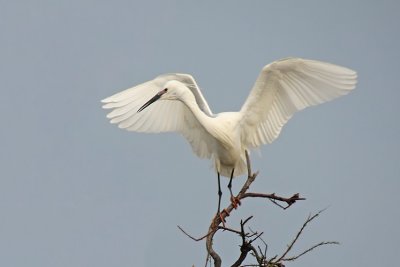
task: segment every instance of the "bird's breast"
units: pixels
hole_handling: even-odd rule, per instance
[[[239,144],[229,146],[223,145],[218,141],[215,147],[213,158],[214,158],[214,165],[217,172],[223,176],[230,177],[232,170],[236,171],[235,172],[234,176],[240,175],[243,171],[243,152]]]
[[[216,155],[213,156],[223,165],[234,166],[241,157],[242,150],[240,134],[237,127],[238,121],[237,114],[233,112],[228,113],[222,113],[217,116],[214,120],[213,125],[212,134],[216,140],[216,146],[214,150]]]

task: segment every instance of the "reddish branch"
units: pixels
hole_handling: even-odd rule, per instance
[[[239,201],[245,198],[251,197],[264,198],[269,199],[281,207],[286,209],[292,205],[298,200],[305,200],[298,195],[300,194],[295,194],[288,198],[281,197],[274,194],[251,193],[247,191],[256,178],[259,172],[253,173],[252,174],[250,160],[246,150],[246,159],[248,170],[248,177],[245,183],[236,197]],[[213,219],[209,227],[208,232],[205,236],[200,239],[206,238],[206,246],[208,254],[213,258],[215,267],[220,267],[222,262],[220,256],[214,251],[213,246],[213,238],[216,232],[222,227],[218,226],[222,223],[221,218],[224,220],[231,213],[234,208],[233,204],[230,204],[222,213],[221,217],[216,215]],[[240,257],[245,257],[250,250],[246,252],[249,247],[244,247]],[[276,201],[284,202],[288,205],[285,207],[282,206]],[[242,262],[244,259],[239,258],[236,262]]]
[[[261,237],[262,233],[258,234],[250,229],[251,233],[245,233],[244,226],[252,217],[250,217],[240,223],[240,230],[236,230],[225,226],[222,222],[232,211],[235,207],[231,204],[221,212],[221,216],[215,215],[210,224],[207,234],[199,238],[195,238],[187,233],[179,226],[178,227],[183,233],[195,241],[199,241],[206,238],[207,262],[210,256],[214,261],[214,267],[221,267],[222,261],[219,255],[213,250],[213,238],[217,231],[222,229],[222,230],[238,234],[242,240],[240,256],[232,266],[233,267],[245,266],[284,267],[283,261],[293,261],[316,248],[323,245],[334,244],[338,244],[338,242],[333,241],[321,242],[311,247],[295,256],[287,257],[287,255],[292,249],[307,225],[323,211],[321,211],[314,215],[310,215],[297,233],[295,237],[280,257],[277,255],[267,260],[267,245]],[[275,195],[275,193],[270,194],[247,192],[250,186],[254,181],[258,174],[258,172],[252,174],[249,156],[246,150],[246,158],[248,169],[248,177],[245,183],[236,197],[238,201],[247,198],[264,198],[269,200],[280,207],[284,209],[288,208],[299,200],[306,200],[297,193],[288,198]],[[241,265],[248,255],[249,251],[257,261],[257,264]],[[256,239],[259,239],[263,242],[265,247],[263,252],[258,245],[258,251],[252,244]],[[281,203],[287,203],[284,207]]]

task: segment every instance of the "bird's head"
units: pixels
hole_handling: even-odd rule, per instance
[[[169,81],[164,85],[162,90],[160,91],[149,100],[142,106],[139,108],[137,112],[141,112],[142,111],[153,103],[160,100],[180,100],[182,95],[187,91],[189,91],[187,87],[182,83],[178,81],[172,80],[173,81]]]

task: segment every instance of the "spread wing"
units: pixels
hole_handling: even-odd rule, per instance
[[[213,142],[209,142],[211,137],[197,120],[189,108],[180,101],[157,101],[139,113],[137,112],[139,108],[161,90],[166,83],[171,80],[176,80],[185,84],[192,92],[200,109],[208,116],[213,116],[211,111],[200,90],[192,76],[187,74],[172,73],[161,75],[150,81],[138,85],[118,93],[102,100],[103,109],[113,109],[107,116],[112,124],[118,124],[119,128],[125,129],[129,131],[153,133],[164,132],[179,132],[188,140],[191,145],[194,152],[200,157],[211,157],[211,152],[209,145]]]
[[[347,68],[323,62],[297,58],[288,58],[276,61],[264,67],[258,77],[247,99],[241,109],[242,118],[240,123],[241,129],[242,142],[250,148],[254,148],[264,144],[273,142],[279,135],[283,127],[295,112],[299,111],[307,107],[320,104],[334,99],[340,96],[348,94],[351,90],[355,88],[357,76],[356,72]]]

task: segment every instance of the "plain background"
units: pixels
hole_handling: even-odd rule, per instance
[[[206,253],[204,242],[194,242],[182,234],[175,225],[180,225],[195,237],[205,233],[217,206],[217,179],[208,162],[195,157],[185,139],[174,133],[155,135],[125,132],[108,123],[100,104],[101,99],[166,72],[187,72],[195,77],[214,113],[239,110],[261,68],[274,60],[289,56],[295,56],[327,61],[354,69],[360,74],[357,89],[346,97],[296,114],[285,127],[277,141],[252,154],[253,169],[261,171],[252,191],[290,195],[297,192],[308,199],[284,211],[263,200],[246,200],[240,209],[229,218],[228,225],[237,229],[241,218],[254,215],[250,225],[254,230],[263,231],[269,257],[282,252],[310,213],[329,207],[304,233],[292,254],[297,253],[320,241],[334,240],[342,242],[340,246],[323,247],[287,266],[392,266],[398,264],[400,210],[398,206],[400,164],[399,121],[400,3],[396,1],[91,1],[12,1],[0,0],[0,111],[2,115],[0,137],[0,265],[21,267],[142,266],[204,266]],[[225,265],[232,264],[239,252],[240,237],[227,233],[217,233],[214,246],[223,258]],[[228,204],[227,179],[223,179],[223,205]],[[244,177],[234,180],[235,191],[244,181]]]

